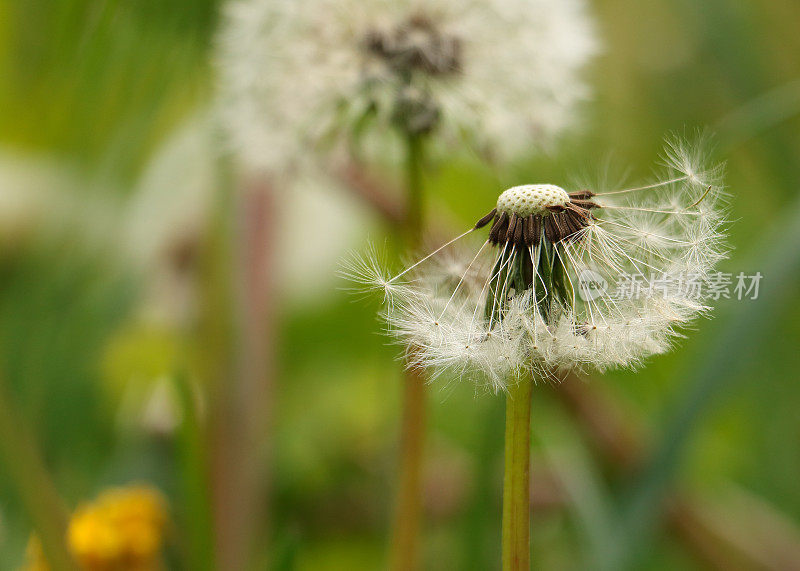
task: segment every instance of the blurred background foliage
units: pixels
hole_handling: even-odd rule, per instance
[[[583,131],[568,138],[555,154],[532,158],[503,173],[466,161],[438,166],[429,197],[448,226],[459,227],[481,215],[500,189],[523,180],[568,183],[576,174],[594,176],[610,155],[612,164],[631,165],[630,178],[646,177],[668,131],[709,127],[716,134],[717,156],[728,162],[733,252],[722,271],[765,274],[759,301],[722,301],[713,319],[698,323],[678,349],[637,372],[617,372],[590,379],[589,387],[612,406],[643,450],[631,471],[602,457],[553,386],[539,386],[534,393],[534,466],[549,469],[533,487],[559,496],[534,512],[534,560],[540,569],[588,568],[693,569],[710,565],[673,527],[656,525],[665,494],[677,490],[718,519],[745,552],[754,541],[769,552],[796,545],[800,520],[800,385],[798,381],[800,233],[797,224],[800,189],[800,6],[794,0],[651,0],[594,0],[606,53],[591,71],[597,98],[586,110]],[[171,547],[178,562],[194,515],[204,507],[190,494],[193,446],[178,428],[189,423],[175,378],[194,354],[204,352],[190,326],[197,280],[205,275],[196,249],[213,231],[214,207],[230,189],[209,114],[213,82],[210,58],[218,0],[0,0],[0,371],[36,435],[60,491],[71,508],[108,485],[147,480],[168,495],[177,524]],[[272,450],[271,544],[262,556],[281,569],[372,569],[383,565],[392,486],[400,383],[395,350],[380,335],[373,302],[356,303],[335,279],[336,259],[369,236],[381,243],[390,229],[355,198],[335,189],[310,189],[278,198],[286,219],[334,208],[339,226],[321,224],[307,244],[279,241],[278,370]],[[503,399],[445,379],[433,391],[426,485],[425,558],[430,569],[492,569],[498,559]],[[0,569],[13,569],[21,562],[31,525],[3,470],[0,474]],[[800,560],[785,559],[785,569],[800,568]],[[769,539],[787,538],[773,549]]]

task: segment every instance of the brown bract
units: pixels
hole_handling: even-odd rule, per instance
[[[533,213],[523,218],[514,213],[498,212],[494,209],[478,221],[475,226],[476,230],[492,223],[489,234],[489,242],[494,245],[507,244],[528,248],[538,245],[541,241],[542,235],[553,244],[567,240],[579,239],[581,230],[590,224],[592,220],[591,210],[599,206],[592,200],[594,193],[588,190],[569,193],[570,201],[564,206],[547,207],[544,213]]]

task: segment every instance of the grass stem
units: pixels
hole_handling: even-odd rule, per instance
[[[41,543],[44,554],[52,569],[59,571],[69,571],[77,569],[74,561],[67,548],[66,539],[67,514],[64,506],[47,471],[30,432],[16,412],[2,378],[0,378],[0,449],[4,465],[16,489]]]

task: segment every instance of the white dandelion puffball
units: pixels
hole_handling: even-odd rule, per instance
[[[650,355],[666,351],[688,321],[709,309],[710,298],[704,288],[712,282],[714,265],[723,257],[722,167],[706,165],[701,146],[674,141],[666,146],[666,176],[645,185],[619,189],[583,188],[569,192],[555,185],[524,185],[502,192],[495,207],[470,229],[394,277],[387,278],[373,256],[355,257],[343,273],[354,281],[383,290],[389,331],[405,345],[412,364],[471,377],[499,391],[527,371],[539,378],[556,378],[559,371],[589,368],[633,367]],[[483,235],[483,243],[456,251],[456,242],[469,241],[473,235]]]
[[[584,0],[232,0],[227,7],[218,39],[216,62],[219,75],[220,111],[224,128],[235,153],[250,167],[279,171],[336,135],[368,132],[384,134],[390,125],[412,134],[435,132],[440,143],[469,143],[491,157],[509,158],[533,148],[550,146],[555,137],[576,121],[576,105],[591,93],[582,75],[582,68],[599,51],[593,23]]]

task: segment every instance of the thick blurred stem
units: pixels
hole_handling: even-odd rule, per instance
[[[426,428],[426,413],[427,389],[424,371],[414,366],[407,368],[404,376],[403,407],[400,440],[399,467],[399,478],[392,537],[391,569],[398,571],[411,571],[420,567],[419,539],[421,529],[423,497],[422,475]],[[423,220],[423,140],[418,136],[409,135],[407,139],[406,173],[407,177],[407,201],[405,231],[407,243],[411,249],[419,247]]]
[[[530,569],[530,425],[531,417],[532,379],[526,375],[509,389],[506,402],[505,465],[503,500],[502,541],[502,567],[504,571],[526,571]]]
[[[422,487],[423,458],[426,426],[426,398],[427,388],[422,370],[415,368],[408,371],[405,377],[404,406],[401,430],[399,484],[393,534],[392,570],[399,571],[418,569],[420,565],[419,548],[419,539],[421,528],[423,498]]]
[[[52,569],[57,571],[78,569],[66,546],[66,533],[67,513],[46,470],[31,433],[16,413],[2,378],[0,378],[0,447],[5,467],[41,542],[44,553]]]
[[[216,497],[215,504],[218,561],[220,569],[247,569],[255,547],[255,538],[263,524],[268,486],[263,462],[269,442],[273,362],[274,326],[273,311],[274,240],[272,235],[275,214],[274,195],[267,181],[260,179],[247,183],[235,205],[234,248],[236,252],[235,270],[234,339],[233,382],[223,384],[218,393],[220,409],[214,464]]]

